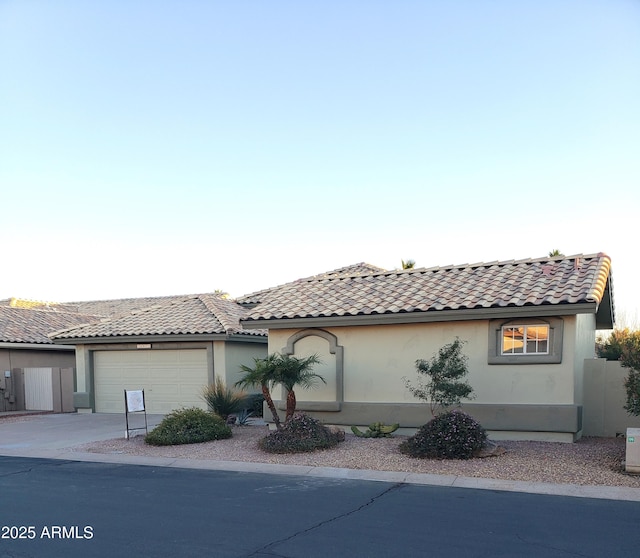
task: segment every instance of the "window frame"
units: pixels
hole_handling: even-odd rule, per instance
[[[525,322],[518,324],[509,324],[501,326],[501,333],[500,337],[501,341],[500,346],[500,353],[502,356],[521,355],[535,355],[537,356],[549,354],[550,338],[550,333],[551,329],[548,324],[533,324]],[[510,330],[522,329],[522,352],[510,351],[504,351],[505,330]],[[545,340],[546,348],[544,351],[529,351],[528,348],[529,344],[533,342],[537,347],[540,343],[540,339],[536,336],[535,339],[533,336],[529,337],[528,330],[534,328],[546,328],[547,335]]]
[[[564,321],[560,318],[531,318],[525,319],[519,318],[515,319],[494,319],[489,321],[488,358],[488,364],[495,364],[499,365],[508,364],[556,364],[562,362],[563,331]],[[502,353],[503,328],[518,327],[539,326],[544,325],[548,327],[547,353]]]

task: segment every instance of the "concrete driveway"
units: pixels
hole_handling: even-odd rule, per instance
[[[126,426],[124,414],[88,414],[66,413],[58,414],[20,415],[0,418],[0,455],[13,455],[34,456],[43,451],[57,450],[81,444],[125,436]],[[129,428],[144,428],[144,414],[129,415]],[[150,430],[162,420],[163,415],[147,415],[147,423]],[[137,433],[144,433],[143,429]]]

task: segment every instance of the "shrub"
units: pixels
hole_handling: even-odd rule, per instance
[[[626,393],[626,402],[623,408],[631,415],[640,416],[640,331],[627,328],[615,330],[606,338],[598,337],[596,344],[597,355],[608,360],[618,360],[622,367],[629,369],[628,375],[623,382]]]
[[[217,376],[214,383],[205,387],[202,392],[202,398],[214,412],[226,421],[229,415],[234,414],[246,407],[247,401],[247,397],[245,393],[241,391],[237,391],[227,387],[221,377]]]
[[[263,393],[257,393],[255,394],[251,394],[247,396],[246,405],[247,410],[251,412],[253,417],[263,417],[263,406],[265,399]]]
[[[336,446],[344,437],[331,430],[316,419],[302,413],[296,414],[278,430],[271,433],[259,442],[260,448],[269,453],[291,453],[308,452],[320,449],[324,449]]]
[[[214,440],[230,438],[232,434],[231,429],[227,426],[222,418],[215,414],[194,407],[185,409],[176,410],[165,416],[159,425],[146,435],[145,442],[151,445],[161,446],[198,443]]]
[[[462,352],[462,346],[466,342],[456,338],[453,342],[442,347],[438,351],[429,361],[421,359],[416,361],[416,368],[418,373],[428,378],[425,384],[419,377],[417,386],[413,386],[405,377],[405,386],[414,396],[430,403],[431,414],[435,416],[440,408],[446,408],[455,405],[459,406],[462,398],[470,399],[474,398],[472,387],[463,379],[468,373],[467,363],[468,359]]]
[[[631,415],[636,416],[640,416],[640,332],[633,332],[635,333],[624,341],[622,348],[622,353],[620,357],[620,362],[622,366],[629,369],[628,375],[624,382],[624,386],[626,391],[626,403],[623,408]]]
[[[439,415],[421,427],[416,434],[400,444],[400,451],[413,457],[424,458],[459,459],[470,459],[476,451],[481,449],[487,438],[486,432],[478,422],[469,415],[456,409]]]

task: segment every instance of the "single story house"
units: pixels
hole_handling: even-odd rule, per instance
[[[47,333],[58,329],[71,327],[99,318],[98,316],[80,313],[77,308],[61,307],[55,304],[14,299],[0,300],[0,411],[33,410],[74,411],[73,402],[75,355],[73,346],[57,344],[48,337]]]
[[[240,364],[252,365],[253,359],[267,356],[267,331],[257,328],[246,330],[240,324],[240,319],[246,316],[248,310],[216,293],[188,296],[156,299],[154,304],[145,307],[142,302],[147,299],[128,299],[124,301],[101,301],[81,304],[85,311],[110,313],[107,318],[80,326],[62,329],[49,334],[50,339],[58,345],[75,347],[76,385],[74,404],[79,412],[124,412],[124,390],[145,389],[146,412],[163,414],[177,408],[194,406],[207,408],[201,396],[203,387],[213,382],[215,376],[221,376],[230,387],[240,378]]]
[[[596,330],[613,328],[614,313],[610,258],[602,253],[418,269],[383,271],[364,264],[300,280],[238,299],[249,311],[240,321],[245,330],[268,330],[268,350],[302,357],[317,353],[323,364],[314,369],[328,382],[313,389],[297,391],[298,407],[328,423],[345,426],[377,422],[400,423],[402,427],[416,428],[430,420],[429,406],[412,397],[403,379],[417,382],[416,359],[429,359],[443,346],[457,337],[466,342],[463,350],[468,357],[469,379],[476,398],[463,404],[463,409],[477,418],[495,439],[529,439],[573,441],[582,435],[584,360],[594,356]],[[284,408],[284,394],[275,393],[280,409]]]

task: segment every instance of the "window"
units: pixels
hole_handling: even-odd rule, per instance
[[[549,364],[562,362],[563,330],[564,323],[562,318],[520,318],[516,319],[494,319],[489,321],[489,332],[488,363],[516,365],[525,364]]]
[[[548,354],[549,350],[549,325],[510,325],[502,327],[502,347],[501,351],[503,355],[507,354],[511,355],[520,354]]]

